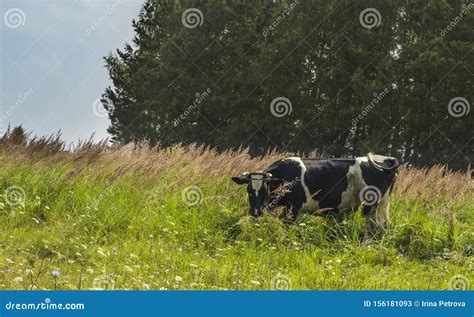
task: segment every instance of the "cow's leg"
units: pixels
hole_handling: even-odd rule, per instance
[[[376,209],[375,218],[379,233],[380,232],[382,236],[382,237],[388,233],[389,225],[389,196],[387,192],[380,200]]]
[[[376,205],[370,206],[364,206],[362,213],[365,218],[365,226],[366,230],[364,238],[364,241],[367,241],[372,238],[379,232],[383,238],[388,232],[389,226],[389,197],[388,192],[380,199]]]
[[[365,226],[364,243],[366,243],[375,236],[375,235],[377,231],[377,225],[376,218],[374,210],[375,206],[364,206],[362,212],[362,214],[365,219]]]

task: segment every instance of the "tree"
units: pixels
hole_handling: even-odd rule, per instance
[[[315,150],[329,156],[360,155],[372,151],[394,155],[418,165],[444,162],[455,168],[463,168],[473,158],[471,134],[465,132],[472,126],[472,115],[454,116],[448,112],[448,105],[453,98],[469,103],[473,98],[472,80],[473,62],[468,56],[474,48],[471,7],[452,0],[406,1],[388,2],[380,0],[364,1],[277,1],[248,3],[244,1],[219,2],[147,0],[137,20],[132,22],[136,35],[132,43],[104,58],[113,86],[106,89],[102,99],[111,120],[109,131],[115,142],[137,142],[145,139],[164,146],[195,143],[209,145],[221,150],[245,146],[256,156],[273,149],[307,153]]]

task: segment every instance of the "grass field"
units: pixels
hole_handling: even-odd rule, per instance
[[[85,142],[73,152],[63,151],[63,144],[57,140],[17,140],[7,134],[0,143],[0,289],[279,289],[429,289],[472,288],[474,261],[474,187],[470,174],[448,173],[440,166],[425,170],[402,168],[393,194],[391,206],[391,232],[386,238],[364,245],[362,241],[364,230],[363,220],[358,212],[340,225],[331,220],[307,215],[300,216],[293,225],[270,216],[260,220],[250,219],[247,215],[248,206],[245,190],[230,181],[230,177],[243,171],[263,168],[284,154],[272,154],[262,159],[250,159],[244,150],[219,154],[213,151],[190,147],[180,147],[158,150],[128,146],[106,147]]]

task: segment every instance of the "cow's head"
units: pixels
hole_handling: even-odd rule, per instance
[[[265,203],[269,198],[269,181],[271,180],[272,174],[263,172],[246,172],[239,176],[233,177],[231,178],[235,183],[240,185],[247,184],[247,190],[249,199],[250,207],[250,215],[257,217],[262,216],[263,213],[262,208]]]

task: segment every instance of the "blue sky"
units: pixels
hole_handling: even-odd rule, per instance
[[[125,42],[130,42],[133,37],[132,20],[138,16],[143,0],[1,0],[0,5],[1,18],[0,25],[0,85],[1,89],[0,102],[0,129],[4,130],[9,123],[13,126],[22,124],[25,129],[36,135],[49,135],[61,129],[63,137],[68,143],[89,137],[95,132],[95,140],[107,137],[108,118],[96,101],[111,83],[104,67],[103,56],[118,48],[122,48]]]

